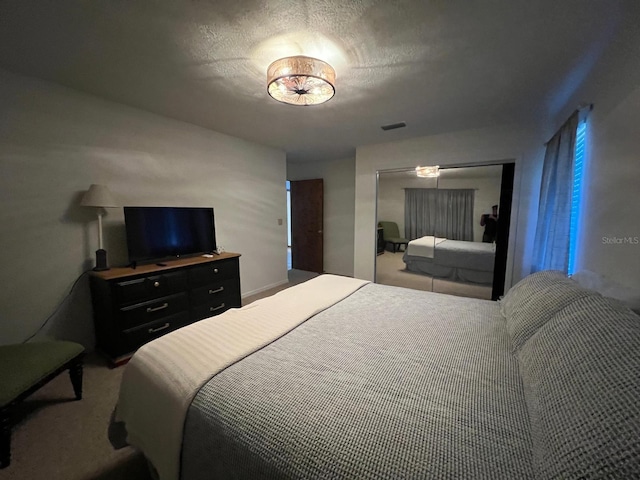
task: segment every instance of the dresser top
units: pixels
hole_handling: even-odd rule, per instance
[[[157,263],[152,263],[139,265],[135,268],[131,267],[116,267],[103,271],[89,271],[90,275],[98,277],[105,280],[110,280],[125,277],[152,273],[156,273],[182,267],[214,262],[226,259],[240,257],[242,254],[230,252],[225,252],[209,256],[203,256],[203,255],[170,260],[161,261]]]

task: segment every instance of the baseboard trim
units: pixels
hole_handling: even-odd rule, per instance
[[[288,283],[289,283],[289,279],[285,279],[285,280],[271,284],[261,288],[242,294],[241,298],[244,299],[248,297],[250,297],[254,295],[259,294],[268,290],[279,287]]]

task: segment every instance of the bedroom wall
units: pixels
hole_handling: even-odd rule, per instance
[[[2,267],[0,273],[0,343],[21,342],[38,330],[42,323],[60,307],[41,333],[79,341],[89,347],[93,347],[93,328],[87,276],[82,276],[71,294],[67,295],[76,280],[94,265],[94,252],[97,247],[97,222],[94,209],[78,206],[82,196],[91,183],[106,184],[122,205],[175,206],[212,206],[215,210],[217,241],[228,250],[240,253],[241,285],[243,297],[286,282],[286,221],[279,227],[277,219],[286,219],[286,159],[283,151],[262,146],[87,95],[49,83],[0,70],[0,210]],[[108,209],[104,224],[105,245],[111,266],[127,264],[126,244],[122,208]]]
[[[636,26],[640,13],[640,2],[635,2],[636,15],[626,17],[613,42],[608,45],[594,64],[586,81],[579,85],[571,78],[566,79],[565,86],[571,88],[559,89],[568,96],[544,135],[549,138],[580,103],[593,103],[593,110],[588,117],[585,164],[576,266],[576,271],[589,270],[623,286],[640,293],[640,222],[637,209],[640,204],[640,190],[637,183],[640,178],[640,151],[637,146],[640,135],[640,29]]]
[[[355,202],[355,158],[347,158],[341,160],[318,162],[287,162],[287,179],[292,181],[319,178],[323,178],[324,194],[324,269],[326,273],[353,276],[354,228]]]
[[[501,174],[492,167],[487,167],[494,175],[485,177],[474,176],[469,178],[446,178],[444,172],[438,180],[437,188],[450,189],[474,189],[474,211],[473,215],[474,237],[473,241],[481,242],[484,230],[480,224],[481,214],[491,213],[491,206],[499,203],[500,196]],[[378,219],[395,221],[398,225],[401,235],[404,236],[404,218],[405,196],[404,188],[435,188],[435,183],[429,179],[419,178],[412,173],[404,178],[382,172],[379,177],[378,190]],[[475,170],[483,167],[474,167]]]
[[[610,280],[640,292],[640,222],[638,214],[640,203],[640,151],[637,144],[640,133],[640,87],[637,87],[613,107],[607,108],[606,104],[596,103],[588,119],[586,170],[584,179],[585,185],[583,193],[581,230],[576,271],[585,270],[596,272]]]
[[[413,168],[421,164],[446,166],[491,164],[512,161],[516,162],[507,272],[505,288],[509,288],[513,281],[523,277],[523,265],[527,265],[526,274],[530,263],[530,246],[533,241],[533,233],[543,154],[543,137],[534,129],[509,125],[447,133],[381,144],[358,147],[356,151],[356,200],[355,225],[354,276],[373,281],[375,258],[375,225],[376,171],[397,168]]]

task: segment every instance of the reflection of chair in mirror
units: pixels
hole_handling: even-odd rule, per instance
[[[394,253],[400,250],[400,246],[404,245],[404,249],[406,250],[408,243],[408,239],[401,237],[399,231],[397,223],[388,221],[380,221],[379,225],[383,230],[383,237],[385,244],[391,243],[393,247],[393,251]]]

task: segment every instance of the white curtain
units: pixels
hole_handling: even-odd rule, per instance
[[[569,257],[569,238],[572,188],[575,157],[575,146],[578,121],[578,112],[576,111],[547,144],[543,168],[537,223],[534,243],[532,272],[550,269],[567,272]]]

